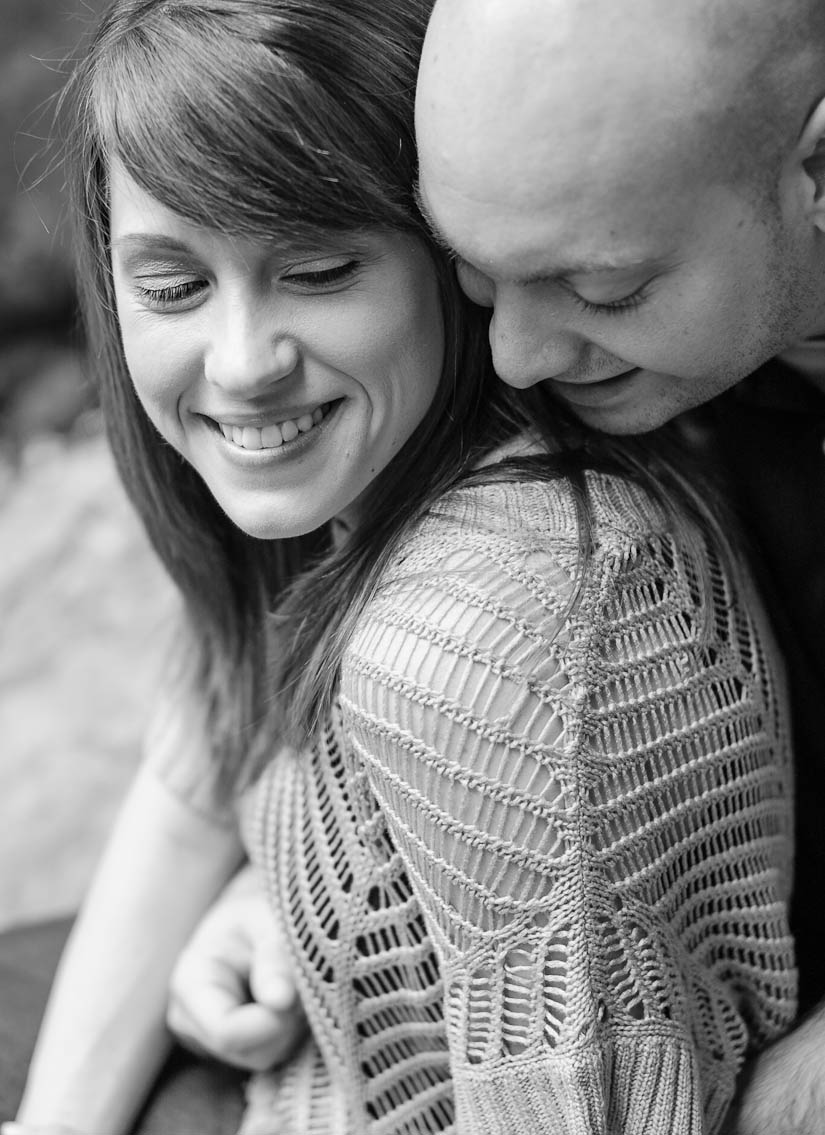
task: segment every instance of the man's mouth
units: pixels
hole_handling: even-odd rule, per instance
[[[616,375],[601,379],[578,381],[567,381],[559,379],[549,379],[549,384],[563,401],[573,408],[579,407],[583,409],[597,408],[613,397],[621,397],[642,369],[637,367]]]
[[[609,389],[612,384],[616,384],[639,372],[642,368],[634,367],[620,373],[604,378],[596,378],[570,381],[558,378],[549,380],[566,391],[597,388]]]

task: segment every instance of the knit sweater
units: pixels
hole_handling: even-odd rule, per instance
[[[377,1135],[696,1134],[719,1131],[745,1054],[782,1034],[795,1017],[796,979],[787,915],[793,838],[787,706],[780,663],[756,591],[696,530],[678,541],[645,491],[618,478],[592,473],[586,475],[593,514],[590,561],[583,571],[575,493],[566,481],[491,484],[454,490],[429,511],[397,550],[345,653],[337,712],[310,753],[281,752],[255,788],[247,834],[290,951],[313,1035],[294,1062],[253,1082],[245,1135]]]

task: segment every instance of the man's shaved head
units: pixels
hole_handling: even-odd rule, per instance
[[[419,142],[422,148],[446,151],[457,165],[481,159],[488,168],[497,142],[509,149],[518,138],[526,135],[537,149],[556,145],[560,162],[574,157],[596,172],[605,155],[624,143],[643,161],[651,150],[664,157],[718,163],[720,175],[736,180],[749,170],[760,182],[765,174],[765,158],[800,129],[814,101],[825,95],[825,3],[821,0],[626,0],[619,5],[613,0],[437,0],[424,48],[419,91]]]
[[[422,202],[437,232],[469,263],[462,276],[471,295],[496,306],[490,335],[501,376],[522,386],[538,379],[542,368],[507,368],[520,342],[532,337],[535,355],[546,355],[546,378],[558,377],[564,394],[646,356],[628,336],[565,321],[561,292],[546,289],[540,305],[535,284],[555,278],[573,295],[622,298],[622,283],[643,283],[633,264],[649,264],[651,279],[670,281],[675,317],[679,295],[689,321],[694,297],[719,292],[719,256],[725,256],[730,288],[716,297],[716,340],[699,342],[691,390],[684,375],[668,389],[671,413],[709,397],[726,382],[732,384],[816,320],[825,322],[825,250],[806,246],[802,214],[810,215],[806,184],[790,181],[791,162],[812,112],[825,94],[825,2],[818,0],[584,0],[436,0],[420,67],[417,114]],[[603,271],[592,288],[588,264],[621,268],[612,289]],[[711,356],[725,341],[730,345],[719,360],[727,378],[716,372]],[[734,271],[751,290],[746,305],[734,284]],[[536,337],[543,319],[549,328],[545,353]],[[681,283],[683,269],[693,271],[692,291]],[[665,351],[658,362],[685,364]],[[779,287],[795,292],[792,310]],[[588,286],[580,294],[573,285],[582,278]]]

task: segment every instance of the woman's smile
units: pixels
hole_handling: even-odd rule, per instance
[[[248,534],[269,539],[303,534],[350,510],[411,436],[429,410],[442,374],[444,341],[435,268],[422,242],[408,234],[383,230],[320,234],[311,247],[289,238],[265,240],[235,237],[191,222],[154,200],[115,164],[111,180],[112,264],[124,353],[137,394],[159,433],[197,470],[225,512]]]
[[[253,468],[264,465],[269,461],[285,461],[298,456],[320,441],[329,428],[341,403],[341,399],[318,406],[298,416],[276,417],[267,424],[247,423],[233,414],[226,419],[200,414],[196,414],[207,427],[219,451],[230,460],[238,462],[240,467]]]
[[[305,411],[299,415],[280,418],[270,424],[261,425],[228,421],[221,418],[206,418],[219,428],[225,438],[235,446],[247,450],[283,449],[301,436],[313,431],[315,427],[319,426],[326,416],[327,406],[317,406],[310,411]]]

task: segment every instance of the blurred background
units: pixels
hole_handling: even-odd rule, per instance
[[[86,375],[83,347],[76,324],[71,258],[67,239],[54,100],[80,41],[106,0],[0,0],[0,445],[0,929],[76,910],[107,830],[139,756],[141,731],[158,683],[175,606],[172,589],[148,547],[116,479]]]

